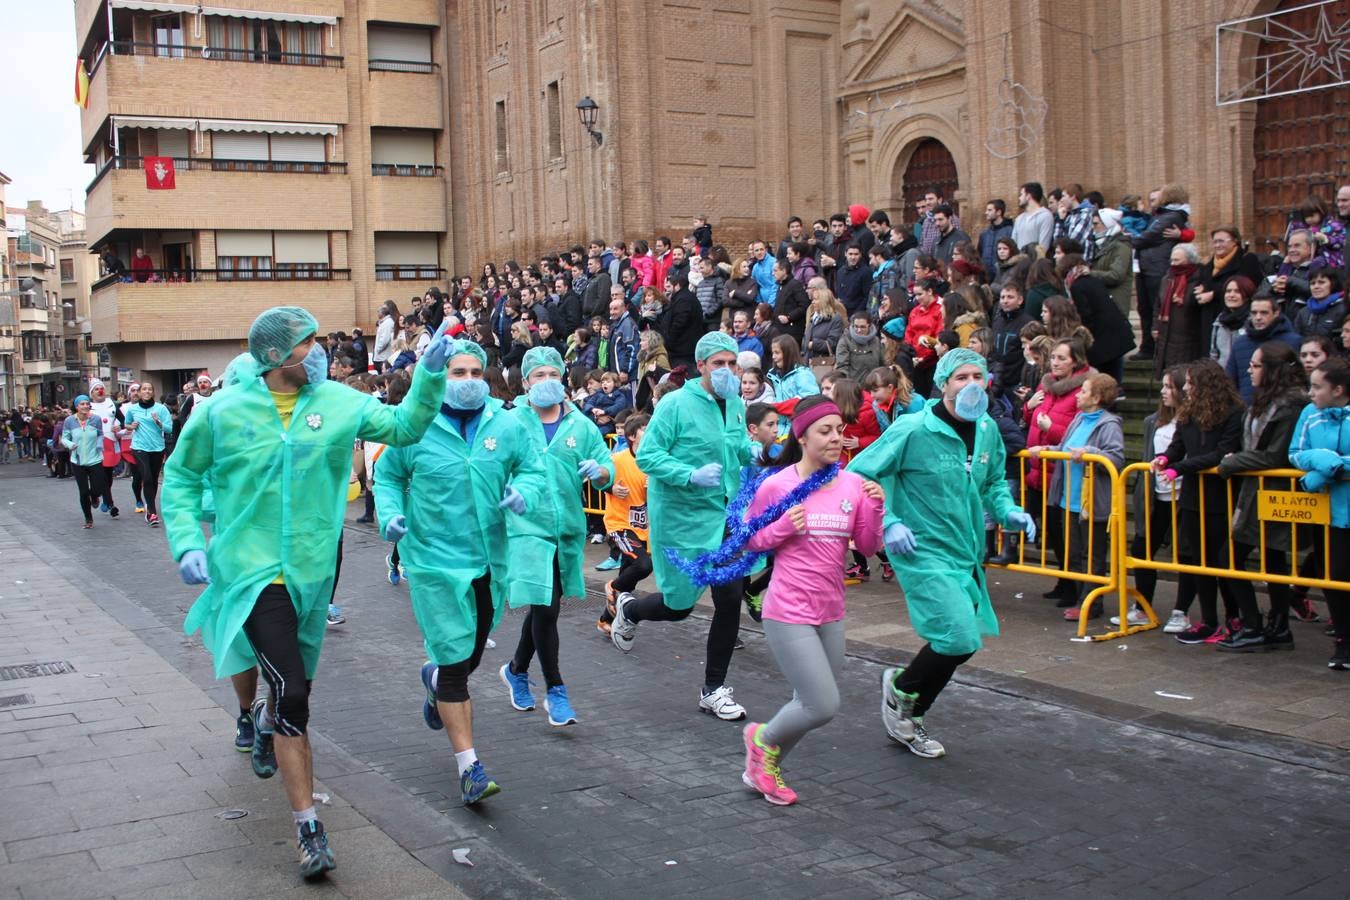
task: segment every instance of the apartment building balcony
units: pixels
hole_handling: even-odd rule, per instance
[[[18,322],[19,328],[23,331],[38,331],[45,332],[49,330],[49,310],[45,308],[22,306],[19,310]]]
[[[347,88],[343,57],[318,54],[249,51],[176,44],[147,43],[118,40],[105,45],[92,67],[88,108],[81,110],[83,147],[90,149],[110,115],[136,115],[259,120],[291,120],[298,117],[307,121],[348,122]]]
[[[371,231],[414,231],[447,232],[447,211],[446,184],[441,166],[419,166],[373,165],[372,170],[376,176],[367,183],[367,225]]]
[[[366,0],[361,9],[365,19],[372,22],[403,23],[423,25],[435,25],[440,24],[444,0]]]
[[[203,158],[174,158],[175,190],[146,191],[142,156],[122,156],[111,159],[90,183],[86,201],[86,236],[92,246],[116,229],[147,230],[178,229],[255,229],[258,222],[283,223],[286,229],[309,231],[350,231],[352,227],[351,191],[345,163]]]
[[[0,356],[11,355],[15,354],[17,350],[17,339],[14,335],[0,334]],[[3,373],[3,364],[0,364],[0,373]]]
[[[310,310],[325,329],[350,328],[355,320],[355,301],[350,270],[319,267],[239,271],[194,269],[185,273],[157,271],[149,276],[158,280],[139,282],[107,278],[95,284],[91,298],[94,343],[146,342],[150,343],[225,340],[246,340],[251,323],[263,310],[280,305],[298,305]]]

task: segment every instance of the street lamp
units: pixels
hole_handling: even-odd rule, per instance
[[[594,139],[596,146],[601,146],[603,142],[603,134],[594,127],[597,120],[599,106],[590,96],[584,96],[576,105],[581,123],[589,135]]]

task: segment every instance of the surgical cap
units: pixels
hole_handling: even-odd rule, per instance
[[[251,353],[246,352],[238,355],[228,364],[221,379],[221,386],[226,387],[245,382],[257,377],[258,373],[257,363]]]
[[[695,359],[700,362],[719,352],[728,351],[734,354],[739,353],[739,348],[734,338],[722,331],[712,331],[703,335],[697,342],[695,350]]]
[[[485,369],[487,366],[487,355],[481,346],[475,342],[467,340],[453,340],[447,360],[450,360],[459,355],[470,355],[476,358]]]
[[[944,387],[951,376],[959,367],[967,365],[974,365],[978,366],[983,377],[988,375],[987,361],[981,354],[966,348],[957,348],[949,351],[941,357],[936,367],[934,378],[934,385],[940,388]]]
[[[306,310],[299,307],[274,307],[263,312],[254,320],[248,335],[249,352],[264,372],[279,366],[287,359],[294,348],[317,331],[319,322]]]
[[[564,372],[564,362],[555,348],[545,346],[533,347],[525,353],[521,365],[521,380],[527,379],[533,369],[541,367],[551,367],[557,369],[560,375]]]

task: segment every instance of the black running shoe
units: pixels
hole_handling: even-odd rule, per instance
[[[273,744],[274,738],[273,732],[264,730],[256,725],[260,717],[260,713],[266,702],[266,698],[258,698],[254,703],[252,709],[252,717],[255,724],[255,735],[251,751],[251,762],[253,770],[258,777],[265,779],[273,777],[277,770],[277,763]]]
[[[236,734],[234,746],[237,751],[244,753],[251,752],[255,738],[255,730],[252,716],[250,712],[241,712],[236,721]]]

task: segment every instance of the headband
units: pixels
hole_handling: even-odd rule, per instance
[[[818,420],[830,415],[842,415],[837,407],[831,400],[813,405],[806,410],[794,415],[791,426],[793,435],[799,440],[808,428]]]

